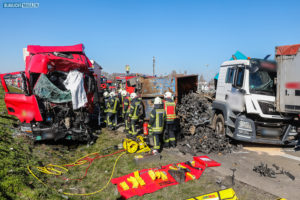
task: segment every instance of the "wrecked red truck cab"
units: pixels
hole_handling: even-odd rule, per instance
[[[21,130],[32,135],[35,140],[46,140],[51,139],[55,140],[62,139],[67,139],[81,141],[90,141],[94,138],[91,132],[91,126],[93,120],[97,120],[97,114],[94,108],[97,104],[97,86],[93,75],[88,68],[92,66],[90,61],[84,53],[84,46],[81,44],[71,46],[47,46],[29,45],[27,48],[27,54],[25,58],[25,71],[2,74],[0,76],[3,87],[5,91],[5,103],[7,108],[8,114],[16,116],[21,121]]]

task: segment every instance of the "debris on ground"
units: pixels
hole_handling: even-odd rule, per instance
[[[271,165],[275,168],[269,168],[267,164],[261,163],[260,165],[254,166],[253,171],[257,172],[258,173],[262,176],[273,178],[276,178],[276,175],[283,174],[287,176],[292,180],[294,181],[295,180],[295,176],[293,175],[288,171],[286,171],[282,168],[281,168],[275,164]]]
[[[177,108],[180,121],[181,134],[186,135],[193,135],[198,132],[202,128],[204,124],[208,123],[211,117],[211,109],[210,111],[211,102],[209,102],[207,98],[206,98],[202,95],[195,93],[190,93],[186,95],[181,99],[181,104],[179,104]]]
[[[269,168],[267,164],[261,163],[260,165],[254,166],[253,171],[259,173],[261,177],[262,176],[273,178],[276,178],[276,174],[274,169],[270,168]]]
[[[210,119],[212,114],[210,109],[211,103],[208,98],[201,94],[193,93],[189,93],[182,98],[181,102],[178,106],[178,114],[180,121],[180,134],[181,141],[178,142],[178,149],[183,153],[189,153],[194,155],[198,152],[207,153],[224,153],[222,154],[230,153],[234,150],[239,148],[242,146],[237,146],[230,144],[230,140],[224,135],[215,133],[209,125]]]

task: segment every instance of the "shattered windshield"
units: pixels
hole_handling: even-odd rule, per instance
[[[55,85],[48,79],[46,75],[42,74],[41,73],[40,77],[35,85],[33,92],[36,95],[41,98],[48,100],[49,102],[58,103],[63,103],[70,102],[72,101],[71,92],[68,90],[64,91],[59,88]]]
[[[266,71],[262,69],[259,69],[259,70],[253,73],[250,73],[249,80],[250,89],[250,93],[263,94],[275,96],[275,89],[274,79],[276,75],[276,73],[274,72]]]

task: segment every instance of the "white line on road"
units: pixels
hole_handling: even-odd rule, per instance
[[[266,153],[273,156],[279,156],[291,159],[298,161],[300,161],[300,157],[291,155],[286,153],[280,148],[270,148],[254,147],[245,147],[244,149],[251,151],[253,151],[259,153]]]
[[[283,155],[279,155],[290,159],[291,159],[295,160],[300,161],[300,157],[295,156],[287,154],[281,154]]]

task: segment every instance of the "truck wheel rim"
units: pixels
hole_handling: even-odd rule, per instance
[[[222,122],[218,120],[216,124],[216,132],[219,134],[223,134],[223,130],[222,132],[223,128],[223,123]]]

